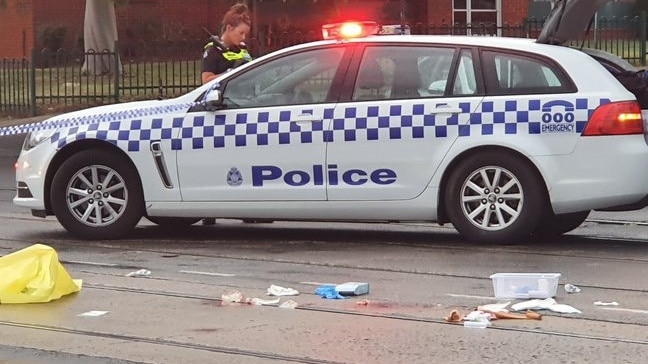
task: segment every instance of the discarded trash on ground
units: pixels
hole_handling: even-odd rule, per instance
[[[491,325],[491,314],[481,311],[476,310],[471,312],[467,315],[463,317],[464,323],[463,322],[464,327],[473,328],[485,328]]]
[[[491,312],[509,312],[509,310],[505,308],[511,303],[509,300],[508,302],[489,304],[478,306],[478,310],[486,311]]]
[[[490,276],[492,280],[494,292],[494,297],[502,299],[515,298],[519,299],[542,298],[548,298],[556,295],[557,287],[560,273],[497,273]]]
[[[336,285],[321,285],[315,290],[315,294],[316,294],[323,298],[330,299],[345,299],[346,297],[341,295],[336,289]]]
[[[357,300],[356,305],[364,306],[368,306],[370,303],[370,301],[366,299],[362,300],[358,301]]]
[[[369,283],[363,282],[347,282],[337,285],[327,284],[319,286],[315,291],[315,295],[316,294],[323,298],[330,299],[343,299],[347,296],[363,295],[369,293]]]
[[[527,319],[540,320],[542,319],[542,315],[538,313],[531,310],[527,310],[524,314],[519,313],[503,312],[489,312],[497,319]]]
[[[267,295],[272,296],[290,296],[299,295],[298,291],[292,288],[288,288],[280,286],[275,285],[271,285],[267,290]]]
[[[523,314],[519,313],[511,313],[504,309],[499,304],[498,311],[491,311],[478,309],[464,316],[461,312],[454,308],[448,316],[444,318],[445,321],[453,323],[457,323],[464,322],[464,327],[483,328],[490,326],[490,320],[505,319],[526,319],[541,320],[542,315],[530,310]],[[482,323],[488,321],[487,325]],[[471,322],[473,323],[466,324],[466,322]],[[481,322],[481,324],[475,323],[476,322]]]
[[[225,291],[221,296],[222,304],[234,304],[232,303],[241,304],[247,304],[260,306],[265,305],[276,305],[280,302],[280,298],[272,299],[263,299],[254,297],[250,298],[246,298],[241,292],[237,291]]]
[[[458,311],[459,310],[453,309],[450,314],[446,317],[444,319],[445,321],[450,322],[462,322],[463,320],[463,315]]]
[[[479,328],[484,329],[491,325],[490,321],[464,321],[463,324],[464,327],[469,328]]]
[[[339,284],[335,286],[335,290],[341,295],[345,296],[352,295],[363,295],[369,293],[369,283],[361,282],[347,282],[345,283]]]
[[[35,244],[16,252],[0,257],[0,304],[48,302],[68,294],[80,291],[82,284],[82,279],[72,279],[59,261],[57,252],[49,246],[41,244]]]
[[[616,301],[610,302],[594,301],[596,302],[592,303],[597,306],[617,306],[620,304]]]
[[[223,303],[244,303],[245,299],[242,293],[238,291],[227,291],[229,292],[225,292],[221,295],[221,299]]]
[[[77,316],[82,317],[95,317],[102,316],[108,313],[110,311],[98,311],[94,310],[92,311],[88,311],[77,315]]]
[[[279,305],[280,308],[294,309],[298,307],[298,303],[292,300],[287,300]]]
[[[581,292],[581,289],[578,287],[572,284],[565,284],[564,287],[565,292],[569,293],[569,294],[573,293],[577,293]]]
[[[151,275],[151,271],[146,269],[139,269],[139,270],[131,272],[125,275],[127,277],[147,277]]]
[[[543,300],[539,299],[535,299],[517,303],[511,306],[512,311],[542,310],[551,310],[551,311],[565,314],[569,314],[582,313],[581,311],[571,306],[564,304],[559,304],[552,298],[548,298]]]
[[[273,300],[263,299],[262,299],[254,297],[253,298],[249,298],[245,300],[245,302],[250,304],[259,306],[266,305],[275,305],[279,303],[281,298],[277,298]]]

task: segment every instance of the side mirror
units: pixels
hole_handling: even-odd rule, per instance
[[[223,101],[221,96],[220,85],[216,83],[212,88],[207,91],[204,97],[203,102],[204,105],[207,110],[214,111],[218,110],[222,107]]]

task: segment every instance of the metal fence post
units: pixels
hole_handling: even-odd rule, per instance
[[[119,54],[118,41],[115,41],[114,48],[114,63],[113,67],[114,73],[114,99],[115,103],[120,103],[120,93],[119,89],[120,89],[119,83],[120,79],[120,63]]]
[[[642,11],[640,16],[641,20],[640,29],[639,40],[640,44],[641,64],[642,66],[646,66],[646,58],[648,54],[646,47],[646,43],[648,42],[648,26],[647,21],[648,23],[647,11]]]
[[[30,116],[36,116],[36,67],[37,55],[38,53],[35,48],[31,48],[30,66],[28,79],[29,81],[29,108]]]

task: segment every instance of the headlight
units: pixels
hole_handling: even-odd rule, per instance
[[[57,131],[54,127],[50,129],[39,130],[28,133],[23,144],[23,150],[28,150],[34,147],[44,141],[48,139]]]

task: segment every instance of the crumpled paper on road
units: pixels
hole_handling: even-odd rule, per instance
[[[247,304],[260,306],[267,305],[277,305],[280,301],[280,297],[272,300],[258,298],[254,297],[250,298],[246,298],[240,291],[225,291],[221,296],[222,304],[226,304],[224,305],[235,303]]]
[[[540,310],[545,309],[560,313],[569,314],[582,313],[581,311],[571,306],[564,304],[559,304],[552,298],[545,299],[534,299],[518,303],[511,306],[511,309],[515,311]]]
[[[83,281],[79,279],[72,279],[59,261],[57,252],[52,248],[43,244],[35,244],[22,250],[0,257],[0,303],[4,304],[48,302],[60,298],[64,295],[80,291]]]
[[[296,289],[274,285],[271,285],[267,290],[267,295],[272,296],[290,296],[299,295],[299,293]]]

